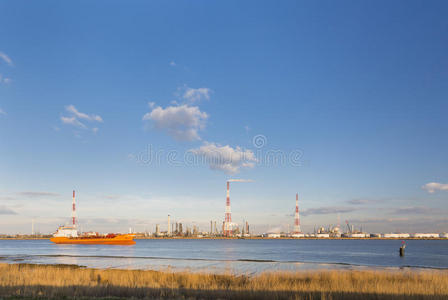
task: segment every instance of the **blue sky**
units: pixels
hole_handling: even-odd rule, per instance
[[[308,232],[318,225],[336,224],[337,217],[372,231],[447,231],[448,161],[447,117],[448,77],[448,4],[444,1],[345,1],[337,3],[333,1],[193,1],[63,1],[1,1],[0,10],[0,232],[30,232],[32,218],[41,232],[49,232],[68,220],[72,188],[77,190],[80,222],[83,228],[102,231],[153,230],[156,223],[165,224],[166,215],[171,213],[172,219],[207,229],[209,220],[222,221],[224,217],[225,183],[228,178],[253,179],[254,183],[233,183],[231,189],[233,220],[238,223],[248,220],[256,231],[285,229],[293,224],[295,193],[299,192],[303,228]]]

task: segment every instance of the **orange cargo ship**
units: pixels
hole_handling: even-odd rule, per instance
[[[104,236],[96,235],[98,236],[85,236],[75,237],[55,236],[50,239],[50,241],[59,244],[94,244],[117,245],[132,245],[136,242],[133,240],[134,236],[133,234],[109,234]]]
[[[116,245],[131,245],[135,244],[134,238],[135,234],[114,234],[100,235],[97,233],[93,233],[80,234],[77,228],[76,215],[75,192],[73,190],[72,215],[72,225],[64,226],[60,226],[50,239],[50,241],[59,244],[93,244]]]

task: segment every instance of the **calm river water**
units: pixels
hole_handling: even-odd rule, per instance
[[[86,267],[166,270],[186,270],[198,272],[232,272],[238,274],[254,274],[265,271],[343,268],[359,269],[370,268],[427,268],[448,269],[448,240],[408,240],[405,257],[399,257],[398,250],[402,242],[398,240],[187,240],[174,240],[136,240],[136,244],[131,246],[73,245],[56,245],[47,240],[0,240],[0,262],[48,264],[74,264]]]

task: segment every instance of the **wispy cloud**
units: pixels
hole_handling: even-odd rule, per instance
[[[148,104],[152,110],[151,112],[147,113],[143,116],[143,120],[146,121],[151,120],[154,124],[155,128],[164,131],[177,140],[186,141],[200,140],[199,131],[205,128],[205,123],[208,117],[207,113],[203,112],[196,106],[181,105],[173,106],[169,106],[165,108],[159,107],[161,106],[153,107],[155,106],[152,102]]]
[[[435,193],[437,191],[448,191],[448,184],[437,183],[435,182],[431,182],[426,184],[421,188],[431,193]]]
[[[378,218],[368,218],[350,219],[351,223],[355,223],[370,224],[377,224],[375,223],[384,224],[389,224],[393,222],[408,222],[412,219],[408,217],[394,217],[386,218],[380,217]]]
[[[61,195],[60,194],[52,192],[40,191],[18,191],[20,192],[16,192],[2,193],[0,195],[0,200],[12,200],[10,201],[19,200],[33,198],[53,198],[58,197]]]
[[[2,52],[0,52],[0,59],[2,60],[10,66],[13,66],[13,62],[9,56]]]
[[[201,88],[194,88],[186,87],[182,97],[191,103],[198,102],[204,99],[209,100],[212,92],[212,90],[208,88],[203,87]]]
[[[320,208],[313,208],[307,209],[301,212],[302,216],[317,215],[322,215],[340,213],[345,213],[352,212],[356,210],[355,208],[343,207],[322,207]]]
[[[433,209],[432,209],[428,207],[417,206],[414,206],[410,207],[403,207],[397,208],[391,213],[399,215],[412,214],[427,214],[433,212]]]
[[[13,62],[10,57],[3,52],[0,52],[0,62],[2,61],[6,63],[7,65],[12,66],[13,66]],[[4,77],[1,73],[0,75],[0,84],[9,84],[13,81],[10,78],[6,77]]]
[[[0,205],[0,215],[16,215],[17,213],[9,208],[3,205]]]
[[[24,192],[19,192],[16,194],[23,196],[35,198],[36,197],[55,197],[60,196],[60,194],[52,192],[38,191],[22,191]]]
[[[347,203],[355,205],[362,205],[367,204],[373,201],[366,199],[351,199],[353,200],[348,200]]]
[[[176,61],[170,61],[169,65],[173,67],[177,65],[175,62]]]
[[[228,145],[224,146],[219,145],[214,143],[206,143],[199,148],[195,149],[191,149],[190,152],[204,159],[211,169],[216,170],[222,171],[229,174],[234,174],[239,172],[241,168],[253,168],[257,160],[253,152],[250,150],[243,149],[237,146],[238,147],[233,148]]]
[[[67,117],[61,116],[60,120],[61,118],[62,123],[75,126],[80,128],[87,129],[87,126],[82,123],[75,117]]]
[[[74,105],[70,105],[66,107],[66,110],[71,113],[76,117],[80,119],[84,119],[90,121],[104,122],[103,121],[103,120],[101,117],[101,116],[93,114],[90,115],[80,112],[76,109]]]
[[[60,119],[63,124],[71,125],[80,128],[85,129],[89,129],[89,128],[86,124],[82,122],[84,120],[90,122],[97,122],[102,123],[103,121],[102,117],[98,115],[94,114],[88,114],[78,111],[74,105],[69,105],[65,107],[65,109],[69,114],[69,116],[61,116]],[[97,126],[96,128],[92,128],[92,132],[96,133],[98,130]]]
[[[6,115],[6,112],[0,108],[0,115]]]

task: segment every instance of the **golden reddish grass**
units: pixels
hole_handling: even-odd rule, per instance
[[[0,264],[0,297],[32,297],[55,298],[99,298],[104,297],[133,298],[214,299],[227,299],[231,298],[244,299],[448,299],[448,271],[340,271],[288,272],[278,272],[266,273],[256,276],[247,276],[204,274],[181,272],[177,273],[153,271],[129,270],[105,270],[81,268],[67,266],[4,264]]]

